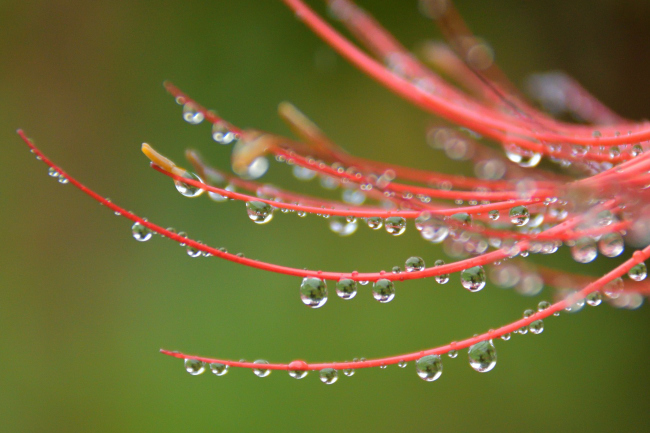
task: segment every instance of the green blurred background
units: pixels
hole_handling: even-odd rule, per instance
[[[380,306],[364,287],[353,301],[341,302],[331,291],[329,304],[316,311],[304,307],[298,298],[299,279],[249,269],[215,259],[190,259],[178,245],[158,237],[144,244],[132,240],[129,221],[116,217],[72,187],[57,184],[13,132],[23,127],[52,159],[102,195],[164,226],[174,226],[205,242],[253,257],[301,268],[371,271],[389,269],[411,255],[420,255],[431,265],[443,252],[419,239],[412,226],[399,238],[361,228],[350,239],[335,236],[322,218],[279,214],[266,227],[251,224],[241,203],[214,204],[204,197],[192,201],[177,194],[169,180],[150,169],[138,146],[145,140],[179,162],[186,147],[195,147],[218,166],[228,168],[229,148],[212,143],[207,125],[191,126],[182,121],[179,108],[160,86],[166,78],[237,124],[289,134],[274,112],[278,102],[290,99],[335,139],[354,154],[425,168],[449,170],[449,164],[425,145],[424,130],[431,118],[397,98],[336,57],[278,1],[25,1],[1,0],[0,5],[0,127],[4,165],[0,192],[2,227],[0,289],[0,416],[3,432],[304,431],[549,431],[649,431],[648,308],[628,312],[605,306],[547,320],[545,333],[496,342],[500,360],[495,370],[481,375],[469,368],[464,352],[456,360],[445,359],[444,375],[434,384],[418,380],[413,367],[364,370],[331,386],[322,385],[314,373],[299,382],[278,371],[261,380],[247,370],[234,369],[224,377],[187,375],[180,361],[157,354],[160,347],[204,355],[286,362],[298,358],[321,361],[392,355],[440,345],[511,321],[550,295],[548,288],[532,300],[489,284],[481,293],[469,294],[454,279],[445,287],[426,280],[399,284],[394,302]],[[650,2],[613,0],[493,1],[463,0],[456,4],[474,30],[492,43],[500,66],[519,84],[530,72],[559,69],[569,72],[613,108],[636,119],[647,115],[650,92]],[[440,34],[417,10],[415,1],[360,2],[409,47]],[[296,185],[287,167],[273,163],[267,179],[286,186]],[[566,268],[570,256],[564,248],[554,256],[528,259]],[[599,259],[594,265],[572,268],[596,275],[610,269],[614,262]]]

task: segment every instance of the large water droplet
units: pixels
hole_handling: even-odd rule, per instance
[[[357,284],[355,280],[350,279],[346,278],[342,278],[337,282],[336,287],[336,292],[339,297],[345,300],[351,299],[355,297],[357,293]]]
[[[202,361],[191,359],[185,359],[184,364],[185,369],[189,374],[194,375],[198,375],[202,374],[205,370],[205,365]]]
[[[516,206],[511,209],[509,213],[511,223],[517,226],[523,226],[527,224],[530,218],[530,214],[528,209],[524,206]]]
[[[378,279],[373,285],[373,297],[378,301],[382,303],[386,303],[391,301],[395,295],[395,291],[393,282],[387,279]]]
[[[316,277],[305,277],[300,287],[300,294],[302,302],[306,305],[312,308],[321,308],[327,301],[327,295],[328,297],[326,282]]]
[[[461,280],[461,284],[468,290],[472,292],[476,292],[482,290],[486,283],[486,275],[484,270],[482,266],[475,266],[462,271],[460,276]]]
[[[482,341],[471,346],[468,351],[469,362],[471,367],[476,371],[482,373],[491,371],[496,366],[497,358],[496,349],[491,339],[486,341]]]
[[[413,256],[406,260],[405,264],[405,268],[406,272],[414,272],[421,271],[425,268],[425,264],[423,258]]]
[[[150,229],[138,222],[135,222],[132,227],[132,234],[134,238],[138,241],[142,242],[150,240],[152,236],[152,232]]]
[[[594,260],[597,256],[597,250],[595,242],[592,238],[588,237],[584,237],[577,240],[574,245],[571,249],[571,253],[573,258],[576,262],[583,263],[588,263]]]
[[[544,329],[544,325],[542,320],[537,320],[530,323],[528,328],[531,333],[537,335],[542,333]]]
[[[301,379],[307,376],[308,372],[306,369],[308,365],[303,361],[298,360],[292,361],[289,365],[289,373],[290,377],[297,379]]]
[[[348,236],[356,232],[358,225],[356,220],[348,222],[346,218],[341,216],[333,216],[329,222],[330,229],[335,233],[341,236]]]
[[[647,268],[644,262],[640,262],[634,266],[628,271],[628,275],[632,280],[637,281],[641,281],[645,279],[647,275]]]
[[[211,363],[209,365],[211,372],[217,376],[222,376],[228,373],[229,369],[229,366],[224,364],[218,363]]]
[[[386,231],[390,234],[396,236],[400,235],[405,232],[406,226],[406,220],[401,217],[397,217],[389,217],[385,219],[384,223]]]
[[[420,378],[428,382],[431,382],[436,380],[441,376],[443,367],[441,359],[439,355],[427,355],[417,360],[415,364],[417,373]]]
[[[272,220],[273,214],[273,209],[271,205],[267,203],[259,201],[250,201],[246,203],[247,212],[250,219],[254,222],[258,224],[263,224],[267,223]]]
[[[444,241],[447,237],[449,233],[449,229],[442,219],[432,215],[428,212],[424,212],[416,218],[415,225],[421,236],[426,240],[436,244]]]
[[[616,257],[620,255],[624,250],[624,241],[622,237],[619,233],[610,233],[602,236],[598,243],[599,250],[604,256],[609,257]]]
[[[263,368],[254,368],[253,371],[256,376],[261,377],[266,377],[270,375],[271,371],[271,370]],[[254,361],[254,364],[258,364],[262,365],[269,364],[269,362],[261,359],[259,360]]]
[[[202,194],[204,190],[200,188],[183,182],[178,180],[174,180],[175,187],[183,196],[192,198],[197,197]],[[189,171],[185,171],[182,177],[188,179],[196,181],[203,183],[202,179],[197,175]]]
[[[338,374],[337,370],[330,368],[325,368],[320,371],[319,375],[321,382],[322,382],[329,385],[335,383],[338,379]]]

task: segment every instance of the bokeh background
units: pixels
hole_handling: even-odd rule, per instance
[[[444,375],[434,384],[418,380],[413,367],[363,370],[326,387],[312,374],[299,382],[278,371],[261,380],[247,370],[234,369],[224,377],[187,375],[180,361],[157,354],[160,347],[204,355],[286,362],[299,357],[311,361],[387,356],[432,347],[510,322],[551,294],[548,288],[533,300],[491,285],[476,295],[461,289],[455,276],[447,287],[421,280],[398,285],[395,301],[380,306],[364,287],[353,301],[341,302],[332,292],[327,306],[316,311],[304,307],[298,298],[299,279],[252,270],[212,258],[191,259],[180,246],[158,237],[144,244],[133,241],[128,221],[116,217],[71,186],[59,185],[22,145],[14,130],[23,127],[44,151],[71,174],[119,204],[165,226],[174,226],[205,242],[254,257],[297,267],[369,271],[389,268],[416,254],[431,265],[443,252],[421,240],[412,226],[399,238],[361,228],[352,238],[337,238],[322,218],[278,214],[269,225],[257,226],[247,219],[242,203],[216,204],[204,197],[192,200],[181,197],[168,179],[151,170],[138,148],[144,140],[179,162],[186,147],[195,147],[217,166],[228,169],[229,148],[212,143],[207,125],[191,126],[182,121],[180,109],[160,86],[166,78],[237,124],[289,134],[274,112],[279,101],[290,100],[312,117],[331,137],[355,154],[435,170],[455,169],[425,144],[424,131],[431,118],[392,95],[345,63],[307,30],[279,0],[160,1],[1,0],[0,5],[0,136],[2,147],[0,274],[0,430],[8,432],[349,431],[606,431],[649,430],[648,307],[629,312],[602,306],[548,320],[544,334],[496,342],[500,361],[492,372],[479,375],[468,366],[465,353],[444,361]],[[623,115],[641,119],[650,112],[650,2],[624,0],[458,1],[457,6],[475,31],[493,44],[499,64],[519,84],[530,72],[564,69]],[[359,1],[409,47],[440,34],[419,12],[415,1]],[[554,256],[529,259],[598,276],[616,263],[600,259],[590,266],[573,266],[565,248]],[[297,184],[285,166],[272,163],[267,180],[309,191],[317,188]]]

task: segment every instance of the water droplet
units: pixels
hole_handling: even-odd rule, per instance
[[[600,292],[596,291],[589,293],[586,297],[586,303],[591,306],[597,306],[601,304],[602,302],[602,296]]]
[[[344,375],[348,377],[350,377],[354,375],[355,374],[355,370],[350,368],[351,369],[344,369],[342,370]],[[354,357],[353,362],[358,362],[358,359]],[[349,361],[345,361],[346,363]]]
[[[441,359],[439,355],[427,355],[417,360],[415,364],[417,373],[420,378],[428,382],[431,382],[436,380],[441,376],[443,367]]]
[[[460,212],[460,213],[453,214],[450,218],[462,226],[470,226],[472,223],[472,216],[469,214],[464,212]]]
[[[319,375],[321,382],[322,382],[329,385],[335,383],[338,379],[338,374],[337,370],[330,368],[325,368],[320,371]]]
[[[193,359],[185,359],[184,364],[185,369],[189,374],[194,375],[198,375],[202,374],[205,370],[205,364],[201,361]]]
[[[179,233],[178,231],[178,236],[182,237],[183,238],[187,238],[188,236],[187,232],[181,231]],[[186,243],[184,242],[179,243],[180,246],[186,246]]]
[[[58,177],[58,181],[60,184],[64,184],[64,185],[69,183],[69,180],[62,174],[61,173]]]
[[[354,280],[346,278],[342,278],[337,282],[336,287],[336,292],[339,297],[345,300],[351,299],[355,297],[357,293],[357,284]]]
[[[382,303],[386,303],[391,301],[395,295],[395,291],[393,282],[387,279],[379,279],[374,283],[372,293],[373,291],[373,297],[378,301]]]
[[[398,274],[402,272],[401,268],[398,266],[393,266],[392,271],[393,274]]]
[[[530,214],[528,209],[524,206],[516,206],[511,209],[509,213],[511,223],[517,226],[523,226],[527,224],[530,218]]]
[[[333,216],[329,222],[330,229],[335,233],[341,236],[348,236],[356,232],[358,225],[356,221],[348,222],[345,217],[339,216]]]
[[[535,311],[531,309],[526,309],[523,314],[523,318],[527,318],[535,314]]]
[[[460,276],[461,280],[461,284],[468,290],[472,292],[477,292],[483,289],[486,283],[486,275],[484,270],[482,266],[475,266],[462,271]]]
[[[624,241],[622,237],[619,233],[610,233],[602,236],[598,243],[599,250],[604,256],[609,257],[616,257],[620,255],[624,250]]]
[[[191,103],[186,103],[183,107],[183,119],[187,122],[195,125],[201,123],[204,119],[204,115],[198,108],[195,104]]]
[[[198,249],[187,244],[186,249],[188,256],[195,258],[201,256],[202,252]]]
[[[212,129],[212,137],[215,142],[224,145],[228,145],[232,143],[237,140],[237,135],[229,129],[227,124],[222,121],[218,121],[213,124]]]
[[[404,360],[400,360],[398,363],[398,367],[400,368],[404,368],[407,367],[408,363]]]
[[[498,220],[500,215],[499,212],[499,210],[490,210],[488,214],[489,218],[494,221]]]
[[[446,284],[449,280],[450,278],[450,274],[441,274],[434,277],[437,283],[442,284]],[[437,267],[445,265],[445,261],[440,259],[434,262],[434,266]]]
[[[211,372],[217,376],[222,376],[228,373],[229,367],[229,366],[224,364],[218,363],[212,363],[208,365],[211,371]]]
[[[394,236],[397,236],[403,234],[406,228],[406,220],[402,217],[387,217],[384,222],[385,228],[388,233]]]
[[[406,272],[414,272],[421,271],[425,268],[425,264],[423,259],[422,258],[413,256],[406,260],[405,264],[405,268]]]
[[[647,275],[647,268],[644,262],[640,262],[631,268],[628,272],[628,274],[629,278],[635,281],[641,281],[645,279]]]
[[[56,178],[60,175],[58,171],[53,167],[49,167],[48,170],[48,175],[52,177]]]
[[[550,308],[551,304],[547,301],[540,301],[538,304],[538,311],[540,312]]]
[[[308,372],[306,369],[308,365],[303,361],[298,360],[292,361],[289,365],[289,373],[290,377],[297,379],[302,379],[307,376]]]
[[[449,233],[449,229],[442,219],[432,215],[428,212],[424,212],[419,215],[415,222],[416,227],[423,239],[436,244],[443,242],[447,237]]]
[[[257,224],[263,224],[267,223],[272,220],[273,214],[273,209],[271,205],[267,203],[258,201],[250,201],[246,203],[247,212],[250,219]]]
[[[469,362],[471,367],[476,371],[482,373],[491,371],[496,366],[497,358],[496,349],[491,339],[486,341],[482,341],[471,346],[468,351]]]
[[[305,277],[300,287],[300,294],[302,302],[306,305],[312,308],[321,308],[327,301],[327,295],[328,297],[326,282],[316,277]]]
[[[458,355],[458,351],[454,349],[452,349],[448,352],[448,356],[453,359],[455,359]]]
[[[342,192],[342,200],[346,203],[358,206],[364,203],[366,196],[362,191],[354,189],[344,189]]]
[[[509,333],[505,333],[507,334],[503,334],[501,337],[502,340],[507,341],[511,339],[511,334]]]
[[[544,329],[544,325],[542,320],[537,320],[530,323],[528,328],[531,333],[537,335],[542,333]]]
[[[182,194],[183,196],[192,198],[197,197],[202,194],[204,190],[198,187],[182,182],[178,180],[174,180],[175,186],[178,192]],[[185,171],[182,177],[191,180],[197,181],[203,183],[202,179],[194,173],[187,171]]]
[[[534,167],[538,165],[542,157],[541,153],[538,153],[522,149],[515,145],[506,147],[506,155],[509,160],[515,163],[524,168]]]
[[[381,228],[383,224],[383,220],[379,217],[370,217],[366,219],[367,226],[373,230],[377,230]]]
[[[577,240],[574,245],[571,249],[571,253],[573,258],[576,262],[583,263],[588,263],[594,260],[597,256],[597,250],[595,242],[592,238],[588,237],[584,237]]]
[[[623,279],[619,277],[614,279],[603,286],[602,291],[605,296],[610,299],[616,299],[620,296],[623,291],[624,283]]]
[[[153,234],[151,230],[145,226],[138,222],[135,222],[132,227],[132,234],[134,238],[138,241],[142,242],[150,240]]]
[[[266,377],[270,375],[271,371],[272,370],[261,368],[254,368],[253,371],[256,376],[261,377]],[[268,361],[260,359],[255,361],[254,360],[254,364],[264,365],[269,363]]]

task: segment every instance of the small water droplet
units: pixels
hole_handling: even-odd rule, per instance
[[[320,371],[319,376],[320,380],[324,383],[329,385],[335,383],[338,379],[338,374],[337,370],[330,368],[325,368]]]
[[[261,368],[254,368],[253,371],[256,376],[261,377],[266,377],[270,375],[271,371],[272,370]],[[269,364],[269,362],[265,360],[260,359],[255,361],[254,360],[254,364],[265,365],[265,364]]]
[[[549,308],[552,305],[547,301],[540,301],[538,304],[538,311],[540,312],[545,310]]]
[[[250,201],[246,203],[247,213],[250,219],[257,224],[264,224],[269,222],[273,217],[273,209],[271,205],[267,203],[259,201]]]
[[[212,129],[212,137],[215,142],[224,145],[228,145],[232,143],[237,140],[237,135],[229,129],[227,124],[222,121],[218,121],[213,124]]]
[[[511,209],[509,213],[511,223],[517,226],[523,226],[527,224],[530,219],[530,214],[528,209],[524,206],[516,206]]]
[[[305,277],[300,287],[300,296],[303,303],[312,308],[321,308],[327,301],[327,287],[325,281],[314,277]]]
[[[224,364],[218,363],[212,363],[208,365],[211,371],[211,372],[217,376],[222,376],[228,373],[229,369],[229,366]]]
[[[189,374],[194,375],[198,375],[202,374],[205,370],[205,364],[201,361],[193,359],[185,359],[184,364],[185,369]]]
[[[337,282],[336,287],[336,292],[338,296],[342,299],[347,300],[351,299],[355,297],[357,293],[357,284],[355,280],[350,279],[346,278],[342,278]]]
[[[471,292],[477,292],[481,290],[485,287],[486,281],[486,275],[484,270],[482,266],[475,266],[462,271],[460,276],[462,285]]]
[[[69,183],[68,177],[67,179],[63,174],[60,174],[58,177],[58,181],[60,184],[64,184],[64,185]]]
[[[408,363],[404,360],[400,360],[398,363],[398,367],[400,368],[404,368],[407,367]]]
[[[601,304],[602,302],[602,296],[600,292],[599,291],[595,291],[590,293],[586,296],[586,303],[591,306],[597,306]]]
[[[496,349],[491,339],[486,341],[482,341],[471,346],[468,351],[469,362],[471,367],[476,371],[482,373],[491,371],[496,366],[497,358]]]
[[[398,236],[404,233],[406,226],[406,220],[402,217],[389,217],[384,220],[385,229],[388,233],[394,236]]]
[[[200,257],[202,252],[198,249],[189,245],[186,246],[186,251],[188,255],[189,256],[194,258],[199,257]]]
[[[392,273],[394,274],[398,274],[402,272],[401,268],[398,266],[394,266],[392,269]]]
[[[204,115],[198,108],[195,104],[191,103],[186,103],[183,107],[183,119],[187,122],[195,125],[201,123],[204,119]]]
[[[379,279],[374,283],[372,291],[373,293],[373,297],[378,301],[382,303],[386,303],[391,301],[395,295],[395,291],[393,282],[387,279]]]
[[[344,369],[342,370],[344,375],[348,377],[350,377],[354,375],[355,374],[355,370],[350,368],[351,369]],[[354,357],[353,362],[358,362],[358,359]],[[345,361],[346,363],[349,361]]]
[[[414,272],[421,271],[425,268],[425,264],[423,259],[422,258],[413,256],[406,260],[405,264],[405,268],[406,272]]]
[[[499,212],[499,210],[490,210],[488,214],[489,218],[494,221],[498,220],[500,215]]]
[[[641,281],[645,279],[647,275],[647,268],[644,262],[640,262],[631,268],[628,272],[628,274],[629,278],[635,281]]]
[[[501,335],[501,339],[505,341],[507,341],[511,339],[511,335],[510,333],[506,333],[506,334]]]
[[[442,274],[434,277],[437,283],[441,284],[445,284],[449,281],[450,277],[450,274]],[[445,261],[441,259],[434,261],[434,266],[437,267],[445,265]]]
[[[458,355],[458,351],[454,349],[452,349],[447,353],[450,358],[455,359]]]
[[[132,234],[134,239],[141,242],[147,241],[151,239],[153,234],[151,230],[145,226],[138,222],[135,222],[132,227]]]
[[[416,361],[415,365],[418,376],[425,381],[430,382],[437,380],[441,376],[443,367],[441,359],[439,355],[428,355],[422,357]]]
[[[48,175],[52,177],[56,178],[60,175],[58,171],[53,167],[49,167],[48,170]]]
[[[381,228],[383,224],[383,220],[379,217],[370,217],[366,219],[366,222],[369,228],[373,230],[377,230]]]

